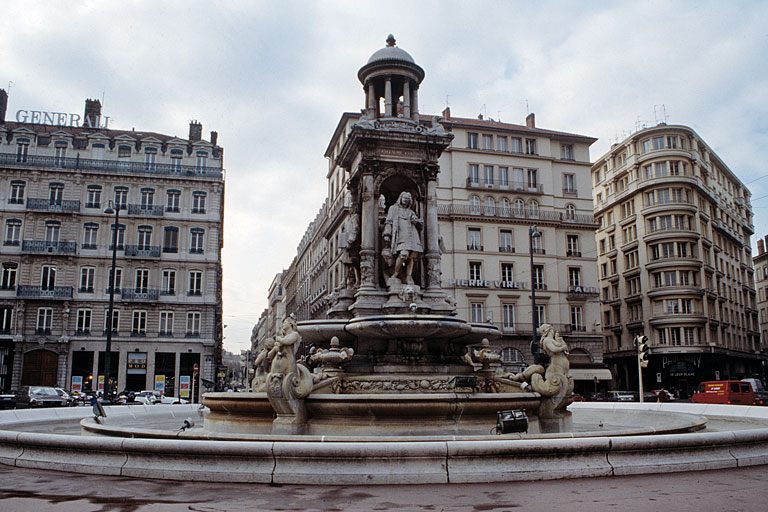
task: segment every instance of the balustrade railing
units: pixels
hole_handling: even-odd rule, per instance
[[[165,208],[161,205],[149,205],[133,204],[129,204],[127,209],[129,215],[137,215],[154,216],[163,217]]]
[[[22,243],[22,252],[35,253],[71,254],[76,253],[77,243],[72,241],[64,242],[60,241],[30,240],[24,240]]]
[[[39,286],[19,285],[17,288],[17,297],[28,299],[71,299],[73,296],[73,287],[45,287]]]
[[[161,250],[160,246],[147,246],[129,245],[125,245],[125,257],[148,258],[159,258],[161,254]]]
[[[159,296],[159,289],[141,289],[125,288],[120,291],[122,300],[143,301],[154,301],[158,300]]]
[[[81,204],[80,200],[70,200],[52,201],[47,198],[31,198],[27,198],[27,209],[34,210],[54,212],[79,212]]]
[[[445,215],[468,215],[480,217],[488,217],[518,219],[536,222],[541,221],[561,222],[567,224],[576,224],[597,226],[593,215],[575,214],[569,214],[565,211],[549,210],[541,208],[534,209],[528,208],[521,209],[512,207],[505,207],[497,206],[491,207],[483,205],[457,204],[452,203],[450,204],[438,204],[438,214]]]

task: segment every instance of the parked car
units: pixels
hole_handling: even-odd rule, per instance
[[[167,396],[163,396],[165,395],[161,396],[161,404],[169,404],[174,405],[183,404],[187,404],[190,402],[186,399],[178,398],[179,397]]]
[[[44,386],[24,386],[20,389],[16,399],[16,408],[61,407],[67,406],[67,401],[61,397],[54,387]]]
[[[67,391],[62,388],[58,387],[54,388],[60,397],[66,401],[66,405],[69,406],[73,406],[75,405],[75,401],[73,397]]]
[[[153,405],[162,401],[162,396],[159,391],[151,390],[145,390],[134,393],[134,401],[139,402],[146,405]]]
[[[608,397],[609,401],[623,402],[630,401],[636,401],[635,393],[628,391],[608,391]]]
[[[694,403],[717,404],[754,405],[757,403],[757,397],[750,384],[747,382],[732,380],[724,381],[710,381],[702,382],[694,393],[691,400]]]
[[[2,393],[0,396],[0,409],[11,409],[15,408],[16,404],[16,393]]]

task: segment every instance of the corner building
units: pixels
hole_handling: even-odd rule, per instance
[[[210,142],[202,139],[202,124],[191,122],[188,139],[155,133],[100,128],[101,106],[97,100],[87,100],[84,118],[92,120],[86,126],[55,126],[5,120],[6,103],[2,104],[0,123],[0,221],[2,225],[0,307],[0,388],[11,390],[23,385],[56,385],[66,388],[101,389],[104,372],[113,233],[117,227],[117,252],[115,306],[109,378],[118,391],[163,388],[168,395],[188,395],[179,383],[191,381],[197,364],[196,396],[202,385],[212,385],[221,353],[221,250],[223,242],[223,152],[213,131]],[[119,204],[119,225],[104,209]]]
[[[388,86],[366,90],[365,110],[392,117],[417,121],[422,132],[450,134],[450,144],[439,156],[434,195],[441,244],[432,251],[440,260],[442,275],[438,277],[441,289],[455,297],[458,316],[474,323],[493,323],[502,334],[493,347],[502,353],[506,369],[517,372],[532,362],[530,347],[533,332],[531,286],[536,287],[536,301],[540,322],[554,324],[570,345],[577,392],[591,393],[611,380],[610,372],[602,365],[602,336],[595,247],[595,225],[591,195],[589,147],[596,139],[586,136],[537,128],[532,113],[523,125],[488,120],[452,117],[448,108],[438,117],[418,113],[419,80],[404,80],[402,84],[393,78]],[[358,113],[343,113],[326,150],[328,194],[324,204],[304,234],[293,262],[285,272],[286,314],[295,313],[300,321],[344,315],[355,299],[355,281],[361,280],[350,267],[345,248],[359,243],[348,220],[354,215],[348,164],[344,162],[344,149],[353,127],[366,120]],[[414,66],[412,56],[392,44],[374,53],[366,66],[381,62]],[[542,236],[533,240],[533,278],[531,274],[529,228],[535,224]],[[379,197],[378,216],[382,224],[386,208],[396,197]],[[409,157],[388,149],[387,158]],[[428,269],[415,270],[426,283]]]
[[[598,259],[604,327],[608,333],[605,349],[606,361],[613,367],[618,389],[637,389],[637,359],[633,338],[642,333],[650,339],[650,364],[643,372],[645,389],[667,388],[677,390],[684,396],[690,395],[700,381],[761,376],[765,355],[759,334],[750,239],[754,231],[749,190],[696,132],[686,126],[661,124],[638,132],[611,148],[592,168],[595,199],[595,215],[600,226],[597,233]]]

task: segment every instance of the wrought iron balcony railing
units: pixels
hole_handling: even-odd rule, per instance
[[[27,198],[27,209],[32,210],[55,212],[79,212],[81,204],[80,200],[70,200],[52,201],[47,198],[31,198]]]
[[[72,299],[73,295],[73,287],[45,287],[39,286],[19,285],[17,288],[17,297],[29,299]]]
[[[73,254],[75,254],[77,249],[77,243],[72,241],[64,242],[60,241],[56,242],[41,240],[24,240],[22,244],[22,252],[33,253]]]
[[[126,288],[121,290],[121,297],[123,300],[140,301],[154,301],[158,300],[159,294],[159,289],[150,289],[142,288],[138,289],[130,288]]]
[[[78,156],[74,158],[63,158],[48,156],[28,155],[22,162],[18,161],[16,153],[0,153],[0,165],[8,167],[19,167],[26,168],[33,167],[74,169],[88,171],[105,171],[128,174],[141,173],[181,176],[196,176],[214,178],[222,178],[223,169],[216,167],[204,167],[170,164],[148,164],[144,162],[132,161],[120,161],[85,159]]]
[[[577,214],[569,214],[565,211],[548,210],[541,207],[537,209],[494,206],[462,204],[449,203],[451,204],[438,204],[438,215],[457,216],[492,217],[498,219],[505,219],[546,222],[560,222],[566,224],[597,226],[593,215]]]
[[[160,246],[147,246],[129,245],[125,245],[125,257],[146,258],[159,258],[161,254],[161,250]]]
[[[149,205],[133,204],[129,204],[127,209],[129,215],[135,215],[152,216],[163,217],[165,208],[161,205]]]

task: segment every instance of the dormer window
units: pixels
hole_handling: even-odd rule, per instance
[[[121,158],[129,158],[131,155],[131,146],[129,145],[119,145],[118,148],[118,157]]]
[[[29,139],[25,138],[18,138],[17,141],[17,153],[16,162],[27,162],[29,143],[30,143]]]
[[[147,170],[155,170],[156,157],[157,153],[157,148],[151,147],[146,147],[145,150],[145,162]]]
[[[181,169],[183,155],[183,151],[180,149],[171,149],[170,153],[172,169],[175,171],[180,171]]]
[[[197,151],[196,156],[197,157],[196,162],[196,166],[198,171],[203,171],[207,166],[208,151]]]
[[[59,167],[64,167],[64,160],[66,156],[67,142],[65,141],[56,141],[54,147],[54,166]]]

